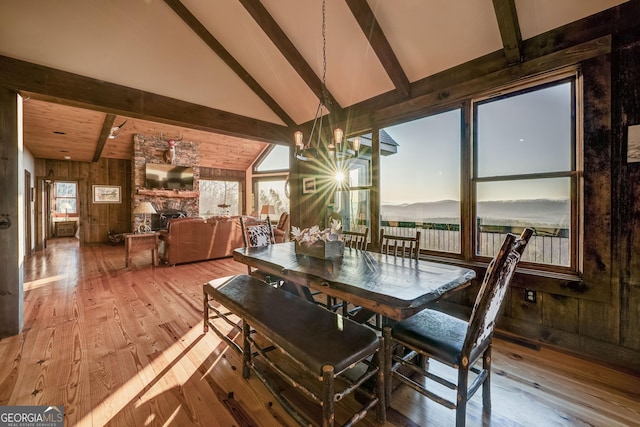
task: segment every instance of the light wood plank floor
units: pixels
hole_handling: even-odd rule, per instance
[[[212,278],[246,272],[246,267],[229,259],[170,267],[151,267],[149,253],[135,254],[132,267],[125,269],[124,246],[86,245],[81,248],[74,239],[57,239],[25,261],[24,328],[22,334],[0,340],[0,405],[65,405],[66,426],[152,426],[161,425],[184,426],[294,426],[293,422],[256,379],[242,380],[240,369],[241,360],[212,333],[203,335],[201,319],[202,308],[201,285]],[[495,338],[492,390],[493,407],[490,414],[483,414],[480,393],[469,402],[467,425],[516,426],[617,426],[640,425],[640,376],[548,349],[535,350]],[[454,412],[427,400],[407,389],[399,388],[394,395],[386,426],[454,425]],[[360,425],[377,426],[371,414]]]

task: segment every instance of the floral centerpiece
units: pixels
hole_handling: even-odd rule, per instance
[[[342,257],[344,253],[344,239],[341,233],[341,222],[336,220],[331,220],[331,226],[322,230],[317,225],[310,228],[301,229],[293,225],[291,234],[295,244],[296,253],[322,259],[329,259]]]

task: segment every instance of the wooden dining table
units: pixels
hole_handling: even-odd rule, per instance
[[[240,248],[233,251],[234,260],[299,286],[304,286],[361,307],[372,312],[394,320],[403,320],[424,309],[430,303],[450,293],[469,285],[476,275],[473,270],[443,263],[403,258],[389,255],[349,248],[345,248],[343,257],[331,260],[320,259],[296,253],[294,242],[288,242],[259,247]]]

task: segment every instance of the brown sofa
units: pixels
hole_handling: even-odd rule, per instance
[[[166,230],[159,230],[159,256],[162,261],[171,265],[206,260],[228,257],[232,256],[233,250],[244,246],[240,216],[220,217],[204,218],[198,217],[178,218],[170,220]]]

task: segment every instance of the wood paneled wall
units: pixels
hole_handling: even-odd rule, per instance
[[[84,162],[35,159],[35,174],[38,179],[60,180],[64,179],[78,181],[79,236],[82,243],[108,242],[108,233],[111,229],[117,233],[130,232],[131,193],[131,161],[103,158],[93,163]],[[92,198],[92,185],[112,185],[121,187],[122,197],[122,202],[115,204],[94,204]],[[36,230],[37,242],[42,240],[42,230]],[[38,198],[39,205],[35,209],[42,213],[41,198]]]
[[[620,301],[620,321],[619,344],[624,347],[640,350],[640,163],[626,163],[628,126],[640,124],[640,28],[632,32],[628,32],[614,38],[615,48],[613,55],[613,108],[614,130],[613,145],[616,155],[613,163],[612,172],[616,181],[612,194],[616,214],[615,218],[616,238],[614,242],[615,253],[619,261],[618,278],[620,285],[617,295]]]

